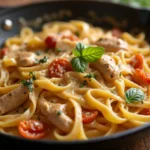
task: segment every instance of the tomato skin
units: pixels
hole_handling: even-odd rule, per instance
[[[131,62],[132,63],[130,63],[132,67],[133,65],[133,68],[138,69],[143,69],[144,63],[144,59],[142,55],[140,54],[139,54],[135,55],[135,56]]]
[[[140,113],[140,114],[145,115],[150,115],[150,108],[144,108]]]
[[[121,30],[117,28],[113,28],[112,31],[112,35],[116,37],[120,38],[122,34],[122,31]]]
[[[55,48],[56,46],[56,41],[54,37],[50,36],[48,36],[45,40],[45,42],[48,48]]]
[[[143,71],[144,70],[139,69],[135,69],[134,75],[133,76],[133,80],[137,82],[137,83],[146,84],[150,84],[150,74]]]
[[[32,119],[28,119],[30,120],[26,120],[20,121],[20,122],[18,126],[18,130],[21,136],[28,139],[40,139],[44,137],[48,134],[49,130],[48,125],[38,120]]]
[[[49,77],[52,77],[50,78],[54,77],[58,78],[62,77],[65,72],[72,71],[73,70],[72,67],[71,63],[65,59],[61,58],[60,58],[53,60],[50,64],[48,68],[49,72]]]
[[[94,121],[98,114],[98,111],[94,110],[83,110],[82,113],[82,121],[85,125],[86,124],[90,123]]]
[[[0,51],[0,58],[2,58],[7,54],[8,48],[6,47],[1,50]]]

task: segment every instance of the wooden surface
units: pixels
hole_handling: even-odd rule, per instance
[[[149,134],[140,140],[137,140],[134,144],[130,145],[125,146],[127,147],[123,147],[119,150],[150,150],[150,131]],[[46,0],[0,0],[0,6],[15,6],[24,5],[32,3],[36,3],[42,1],[42,2],[44,1],[48,1]]]

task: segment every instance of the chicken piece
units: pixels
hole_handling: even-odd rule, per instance
[[[65,104],[53,103],[52,103],[48,101],[43,98],[41,100],[40,98],[39,105],[40,108],[42,113],[46,116],[47,116],[48,120],[52,122],[55,125],[61,130],[65,132],[69,132],[71,129],[73,122],[65,113],[65,109],[66,105]]]
[[[38,60],[38,56],[34,53],[33,52],[21,51],[18,52],[18,51],[15,52],[14,50],[13,52],[9,52],[7,55],[8,58],[14,58],[15,59],[17,64],[19,64],[17,65],[23,67],[27,67],[34,66],[36,64],[35,61],[37,58]]]
[[[37,58],[36,54],[31,52],[21,52],[17,53],[17,55],[16,60],[18,65],[24,67],[34,66],[35,65],[35,61]]]
[[[91,66],[92,67],[100,71],[106,80],[113,80],[118,78],[120,73],[119,68],[116,64],[114,60],[114,59],[107,55],[103,55],[96,63],[92,63]]]
[[[67,50],[65,51],[70,51],[76,47],[77,42],[75,41],[71,41],[67,39],[64,39],[57,41],[57,43],[56,47],[61,50],[63,51]]]
[[[123,50],[127,50],[128,48],[128,44],[124,41],[120,39],[115,37],[111,38],[105,37],[106,38],[102,38],[98,41],[93,44],[95,44],[99,46],[104,47],[106,52],[115,52],[121,49]]]
[[[29,91],[27,87],[23,85],[20,85],[19,87],[13,90],[7,94],[4,95],[0,97],[0,114],[4,114],[10,111],[11,111],[19,106],[24,102],[26,101],[24,100],[27,100],[29,93]]]

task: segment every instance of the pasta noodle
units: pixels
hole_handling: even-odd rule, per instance
[[[118,29],[114,29],[106,30],[100,27],[93,26],[87,22],[76,20],[72,20],[67,22],[56,21],[45,24],[42,31],[38,32],[34,32],[30,27],[23,27],[18,35],[11,37],[6,40],[5,45],[0,52],[0,106],[0,132],[31,139],[44,139],[64,141],[81,140],[86,140],[97,137],[107,136],[146,124],[150,121],[150,71],[149,67],[150,63],[150,46],[145,39],[145,33],[141,33],[137,35],[133,35],[127,32],[124,32]],[[84,50],[97,48],[104,49],[104,53],[98,58],[94,54],[90,54],[90,59],[98,59],[89,63],[85,57],[82,63],[73,64],[73,58],[82,59]]]

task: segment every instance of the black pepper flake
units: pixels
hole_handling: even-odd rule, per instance
[[[11,92],[10,94],[9,92],[9,96],[12,96]]]
[[[80,85],[80,87],[83,87],[88,84],[86,80],[84,80]]]
[[[106,64],[106,68],[109,68],[109,66],[110,65]]]
[[[24,113],[27,109],[28,108],[24,108]]]
[[[40,120],[40,116],[37,116],[37,120]]]
[[[26,92],[23,93],[26,94]]]
[[[112,79],[114,77],[112,73],[111,76]]]

